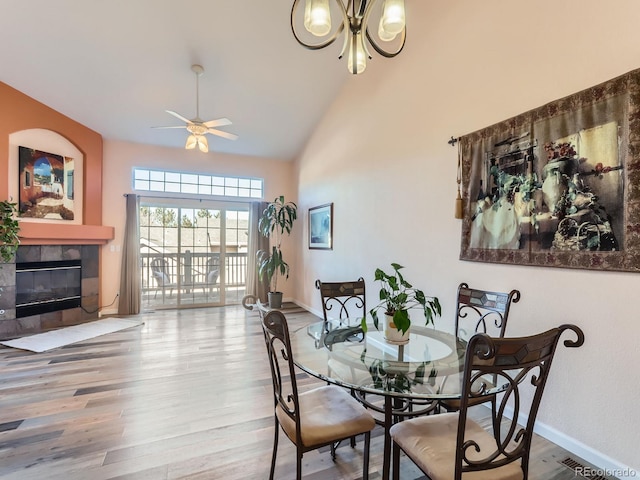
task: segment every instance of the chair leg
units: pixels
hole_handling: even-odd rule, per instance
[[[393,440],[392,445],[392,474],[393,480],[400,480],[400,449],[398,445]]]
[[[303,454],[300,448],[301,447],[297,447],[297,451],[296,472],[296,480],[301,480],[302,478],[302,460]]]
[[[274,475],[275,467],[277,452],[278,445],[279,423],[276,417],[275,424],[275,429],[273,449],[272,455],[272,459],[269,479],[272,480],[274,479]]]
[[[371,432],[365,432],[364,437],[364,445],[363,468],[363,480],[368,480],[369,476],[369,464],[370,444]]]
[[[350,444],[352,448],[355,448],[356,444],[356,437],[355,435],[350,438]],[[351,395],[354,399],[358,400],[356,395],[353,389],[350,390]]]

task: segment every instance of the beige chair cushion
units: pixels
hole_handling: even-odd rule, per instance
[[[325,386],[299,394],[299,406],[301,426],[301,436],[304,447],[310,448],[316,445],[322,445],[370,431],[375,427],[374,419],[361,404],[347,393],[344,389],[334,386]],[[295,443],[296,435],[296,429],[295,422],[286,414],[279,404],[276,409],[276,416],[286,435]]]
[[[455,454],[457,435],[458,413],[448,413],[422,417],[397,423],[389,430],[393,439],[412,460],[418,466],[433,480],[453,480],[455,470]],[[464,480],[523,480],[523,474],[519,460],[499,468],[478,472],[470,472],[462,475]],[[496,447],[494,437],[472,420],[467,419],[466,434],[465,439],[473,439],[479,444],[482,453],[493,452]],[[476,452],[471,448],[467,451],[470,459],[474,458],[472,454]]]

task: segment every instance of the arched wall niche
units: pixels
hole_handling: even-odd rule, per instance
[[[20,218],[21,223],[48,223],[74,225],[83,225],[84,183],[84,154],[69,140],[56,132],[46,129],[26,129],[9,134],[8,174],[9,178],[8,193],[15,203],[20,201],[20,190],[23,186],[20,181],[19,152],[19,146],[63,156],[69,171],[73,171],[73,198],[68,198],[67,194],[63,195],[65,208],[70,208],[73,212],[73,220],[67,220],[60,218],[37,218],[24,216]]]

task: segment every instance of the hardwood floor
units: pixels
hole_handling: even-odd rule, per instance
[[[145,325],[40,354],[0,347],[0,478],[21,480],[68,479],[222,479],[226,480],[268,478],[274,428],[271,383],[263,338],[257,314],[233,307],[154,312],[141,315]],[[304,479],[361,479],[362,441],[354,449],[346,445],[339,447],[335,464],[326,450],[304,454]],[[558,480],[582,478],[559,462],[570,456],[584,465],[589,464],[541,438],[535,438],[530,480]],[[295,478],[295,449],[281,433],[276,472],[277,479]],[[370,478],[381,479],[382,443],[381,430],[377,427],[372,440]],[[310,313],[287,313],[291,329],[298,328],[316,319]],[[406,480],[424,478],[408,459],[403,457],[401,479]],[[301,372],[300,381],[305,388],[317,385],[318,381]],[[487,418],[481,406],[476,414],[478,419]]]

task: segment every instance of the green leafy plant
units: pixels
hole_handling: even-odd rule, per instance
[[[16,204],[9,201],[0,201],[0,258],[5,262],[11,261],[20,243],[18,235],[20,227],[18,222],[15,217],[17,216],[17,208]]]
[[[293,202],[285,202],[284,196],[279,196],[269,203],[262,213],[258,226],[260,233],[265,236],[273,239],[271,251],[260,250],[258,253],[258,272],[261,280],[266,279],[270,286],[271,292],[277,292],[277,282],[279,274],[288,279],[289,271],[289,265],[284,261],[281,250],[281,244],[284,234],[290,235],[294,222],[297,217],[297,205]]]
[[[403,276],[400,271],[404,267],[396,263],[392,263],[393,273],[388,274],[378,267],[375,272],[375,280],[381,283],[379,294],[381,302],[370,310],[374,324],[378,329],[378,310],[383,309],[385,314],[393,317],[393,322],[397,329],[405,333],[411,325],[409,310],[420,307],[425,317],[425,325],[434,324],[434,318],[441,315],[441,306],[437,297],[427,297],[422,290],[413,287]],[[364,318],[361,325],[366,332],[366,322]]]

